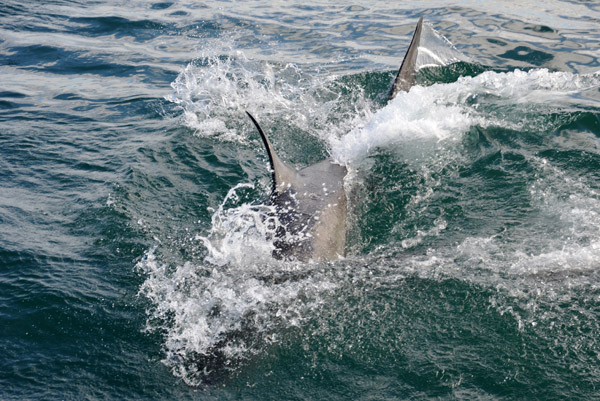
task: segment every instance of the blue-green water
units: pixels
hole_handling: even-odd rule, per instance
[[[425,2],[286,3],[62,1],[42,2],[3,0],[0,11],[0,399],[403,399],[600,399],[600,6],[585,2]],[[346,185],[350,203],[347,258],[327,264],[274,261],[263,221],[270,186],[266,155],[245,111],[255,113],[283,158],[300,167],[331,155],[351,170]],[[386,105],[385,97],[419,15],[453,43],[462,61],[438,70],[421,70],[418,86]]]

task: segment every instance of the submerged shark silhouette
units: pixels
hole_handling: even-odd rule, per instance
[[[273,183],[270,203],[275,206],[279,224],[276,230],[273,257],[280,259],[296,259],[301,261],[333,260],[345,256],[347,203],[347,199],[344,187],[344,180],[348,169],[329,158],[310,166],[297,170],[283,162],[277,155],[270,141],[254,117],[247,113],[260,134],[269,158]],[[388,96],[388,101],[393,99],[399,92],[408,91],[415,84],[417,51],[420,41],[423,18],[421,17],[418,22],[409,47]]]

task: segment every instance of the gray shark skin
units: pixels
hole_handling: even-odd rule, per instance
[[[345,256],[347,205],[347,199],[344,187],[344,179],[347,174],[347,169],[329,158],[310,166],[297,170],[283,162],[277,155],[270,141],[254,117],[247,113],[259,132],[268,154],[272,176],[273,184],[270,202],[274,205],[280,225],[276,228],[273,256],[278,259],[295,259],[301,261],[323,261],[334,260]],[[420,39],[423,20],[422,16],[418,22],[410,45],[390,91],[388,101],[393,99],[400,91],[408,91],[415,84],[417,51]]]
[[[269,157],[273,181],[273,188],[270,201],[275,207],[280,226],[277,228],[276,235],[274,256],[279,259],[316,260],[332,260],[344,255],[346,210],[346,195],[342,184],[347,172],[346,168],[327,159],[297,171],[283,162],[274,151],[270,141],[252,115],[247,113],[259,131]]]

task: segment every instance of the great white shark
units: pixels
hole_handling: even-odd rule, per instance
[[[348,201],[344,187],[344,179],[348,172],[346,167],[328,158],[317,163],[297,170],[281,160],[267,136],[255,118],[247,113],[260,134],[268,155],[272,177],[272,192],[270,196],[270,202],[275,208],[279,225],[276,229],[273,256],[279,259],[296,259],[302,261],[312,260],[316,261],[333,260],[345,256],[347,205]],[[412,39],[388,96],[388,101],[392,100],[398,93],[404,91],[408,92],[415,83],[416,75],[416,61],[421,35],[423,19],[421,16],[416,26]]]
[[[279,225],[276,230],[274,257],[282,259],[296,259],[301,261],[316,260],[314,261],[333,260],[345,255],[347,204],[344,182],[347,171],[346,167],[335,162],[329,158],[299,170],[294,169],[279,158],[267,136],[253,116],[247,113],[260,134],[268,155],[272,176],[272,191],[269,201],[274,207]],[[255,336],[261,335],[252,329],[250,314],[250,324],[248,328],[243,318],[239,328],[228,332],[206,352],[192,353],[198,372],[204,372],[203,384],[216,383],[226,372],[233,362],[225,351],[228,345],[238,342],[249,343],[256,341]],[[410,44],[388,96],[388,101],[394,98],[399,92],[408,91],[415,84],[417,51],[421,35],[422,17],[418,22]],[[276,282],[282,278],[267,276],[259,279]]]

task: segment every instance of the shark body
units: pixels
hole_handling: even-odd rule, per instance
[[[279,224],[276,230],[275,250],[273,256],[279,259],[296,259],[302,261],[333,260],[345,256],[346,234],[347,198],[344,188],[344,179],[347,174],[346,167],[336,163],[330,158],[298,170],[288,165],[279,158],[267,136],[253,116],[247,113],[259,132],[268,154],[272,175],[273,186],[270,201],[275,207]],[[399,92],[408,91],[415,83],[417,50],[419,46],[423,20],[422,16],[418,22],[409,47],[388,96],[388,101],[394,98]]]

